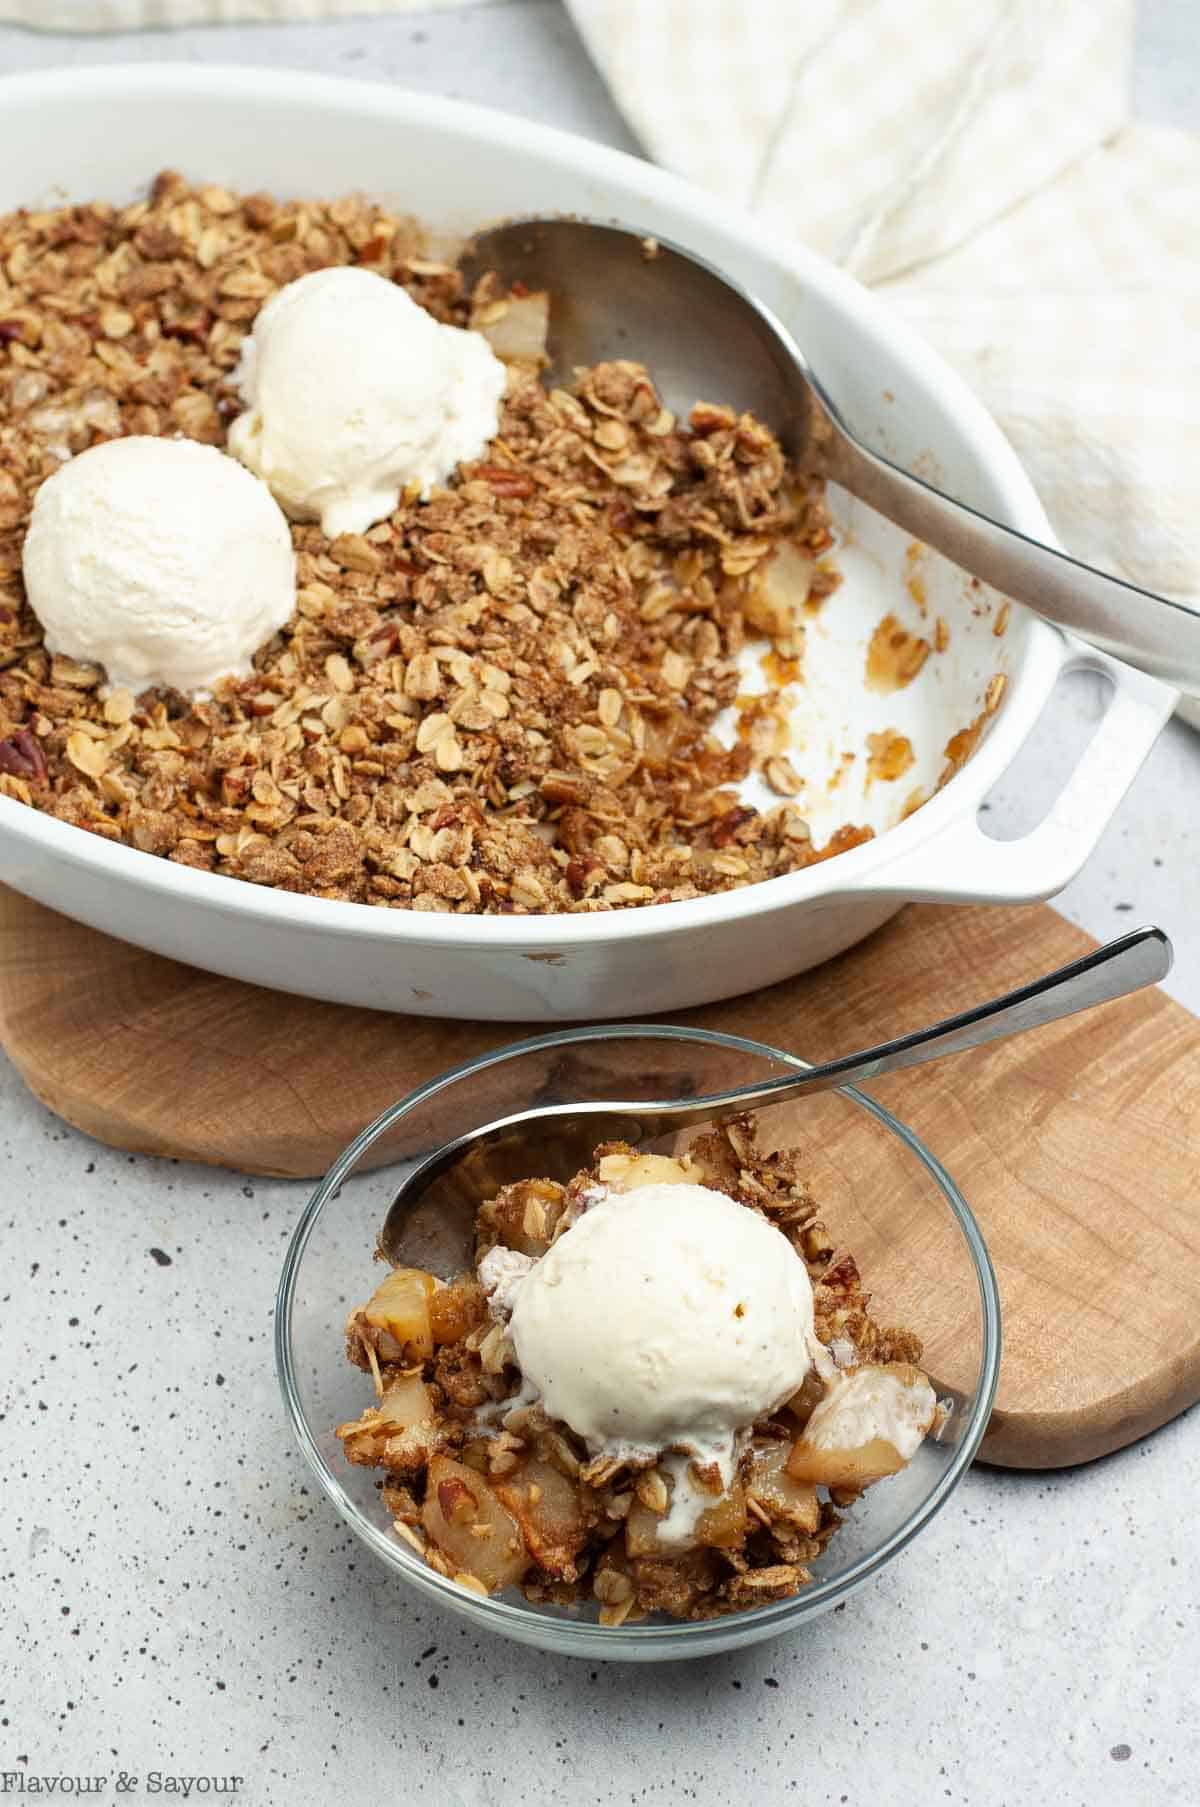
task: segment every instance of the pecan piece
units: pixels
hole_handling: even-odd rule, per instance
[[[534,480],[527,472],[507,466],[491,464],[482,464],[477,469],[477,475],[489,484],[498,497],[527,498],[533,495],[535,488]]]
[[[0,742],[0,772],[10,775],[41,782],[46,780],[48,771],[46,758],[40,743],[29,729],[20,729],[8,738]]]
[[[714,847],[726,847],[733,840],[737,832],[755,819],[757,812],[751,808],[736,806],[723,812],[716,820],[711,830],[710,838]]]

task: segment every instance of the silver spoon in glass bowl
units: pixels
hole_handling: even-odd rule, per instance
[[[772,428],[793,460],[802,461],[819,414],[826,416],[829,434],[820,448],[824,473],[904,530],[1006,596],[1107,651],[1186,691],[1200,692],[1200,612],[1095,570],[953,499],[869,448],[852,432],[802,351],[773,312],[709,264],[673,245],[622,227],[574,218],[544,218],[512,222],[478,234],[459,262],[469,283],[491,270],[507,285],[517,282],[550,295],[549,350],[551,380],[568,381],[575,367],[626,357],[648,366],[666,405],[683,416],[700,399],[750,411]]]
[[[596,1146],[611,1139],[646,1145],[679,1132],[916,1065],[1042,1025],[1123,996],[1164,979],[1172,964],[1171,942],[1159,928],[1145,926],[1033,982],[927,1028],[784,1077],[685,1100],[572,1102],[520,1113],[487,1124],[443,1146],[419,1162],[394,1196],[379,1238],[380,1252],[395,1266],[417,1267],[448,1280],[473,1266],[476,1208],[502,1185],[522,1178],[568,1179],[591,1164]]]

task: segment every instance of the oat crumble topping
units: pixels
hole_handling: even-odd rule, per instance
[[[485,455],[424,504],[412,498],[370,532],[328,542],[314,525],[293,525],[299,588],[292,622],[255,657],[255,674],[197,702],[175,692],[103,692],[101,668],[47,653],[21,587],[21,543],[35,489],[67,456],[119,434],[182,434],[220,447],[239,405],[232,379],[242,338],[274,290],[312,269],[353,262],[397,280],[440,320],[493,329],[513,301],[486,281],[468,297],[455,270],[429,257],[422,229],[360,198],[296,203],[189,183],[167,171],[144,200],[124,209],[98,204],[0,218],[0,792],[88,831],[191,867],[318,897],[444,912],[598,911],[697,897],[798,869],[868,839],[871,830],[846,824],[818,849],[793,798],[801,780],[784,754],[777,711],[756,698],[731,749],[710,734],[716,715],[738,698],[737,655],[748,633],[768,634],[781,661],[802,657],[801,603],[837,585],[819,480],[790,471],[767,429],[718,405],[699,405],[685,425],[663,408],[644,369],[622,361],[581,372],[573,389],[546,391],[533,364],[512,362],[499,435]],[[733,787],[756,766],[781,800],[764,813],[745,806]]]

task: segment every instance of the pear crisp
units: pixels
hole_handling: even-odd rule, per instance
[[[699,897],[794,871],[870,839],[870,829],[847,822],[818,847],[795,800],[802,780],[786,756],[786,727],[778,701],[745,698],[732,745],[713,734],[717,715],[739,702],[738,655],[747,636],[765,636],[789,671],[801,669],[804,603],[838,584],[820,478],[791,469],[764,425],[712,403],[677,421],[637,362],[604,363],[549,391],[541,378],[547,299],[484,280],[467,294],[456,269],[430,255],[422,229],[360,198],[300,202],[233,193],[165,172],[141,202],[10,213],[0,227],[0,793],[95,835],[195,869],[321,898],[436,912],[519,914],[617,909]],[[101,666],[49,653],[21,585],[22,541],[35,491],[68,457],[124,435],[181,435],[221,448],[240,406],[234,378],[241,345],[265,301],[306,272],[350,263],[396,281],[441,322],[479,329],[508,367],[498,436],[427,501],[410,496],[370,531],[327,540],[317,525],[291,524],[299,583],[292,620],[255,655],[251,677],[221,680],[210,697],[107,689]],[[761,810],[745,804],[736,788],[753,770],[778,800]]]
[[[602,1625],[615,1626],[656,1613],[699,1621],[791,1597],[813,1580],[812,1566],[866,1488],[902,1469],[944,1414],[920,1366],[922,1347],[915,1333],[877,1323],[852,1255],[836,1248],[801,1180],[797,1152],[759,1153],[752,1120],[741,1117],[701,1135],[678,1157],[639,1154],[621,1142],[600,1146],[591,1167],[564,1185],[538,1178],[505,1185],[477,1211],[475,1267],[446,1284],[417,1269],[395,1267],[346,1323],[346,1357],[374,1381],[375,1402],[336,1432],[348,1461],[382,1471],[381,1494],[398,1536],[440,1574],[481,1595],[519,1587],[531,1603],[595,1608]],[[797,1390],[738,1430],[725,1478],[698,1454],[699,1445],[674,1437],[656,1450],[612,1450],[551,1415],[517,1360],[519,1292],[615,1196],[623,1215],[638,1188],[703,1187],[757,1216],[759,1237],[780,1232],[800,1265],[803,1291],[811,1294],[812,1363]],[[602,1328],[592,1362],[618,1411],[614,1335]],[[662,1322],[641,1325],[633,1353],[664,1339]]]

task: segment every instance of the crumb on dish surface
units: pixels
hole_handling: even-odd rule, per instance
[[[445,1285],[414,1269],[396,1268],[347,1322],[346,1357],[374,1378],[376,1403],[336,1430],[348,1461],[382,1470],[382,1497],[397,1534],[438,1572],[484,1595],[518,1586],[532,1604],[595,1605],[601,1624],[614,1626],[655,1613],[698,1621],[793,1596],[812,1580],[811,1567],[865,1488],[901,1469],[940,1417],[914,1332],[877,1323],[852,1255],[836,1248],[803,1184],[796,1152],[758,1153],[752,1119],[742,1117],[699,1136],[679,1158],[640,1155],[623,1143],[607,1143],[567,1186],[536,1178],[505,1186],[478,1212],[476,1268]],[[811,1283],[815,1362],[793,1395],[740,1429],[727,1480],[695,1459],[695,1445],[621,1453],[589,1443],[547,1412],[520,1371],[512,1335],[511,1290],[534,1263],[563,1248],[599,1198],[648,1186],[700,1183],[759,1216],[785,1236]],[[675,1510],[685,1487],[696,1501],[680,1529]]]
[[[820,479],[790,469],[767,429],[716,404],[699,404],[685,424],[663,408],[643,368],[623,361],[580,372],[572,390],[547,391],[537,372],[546,298],[499,291],[487,278],[467,297],[455,269],[428,256],[421,228],[362,199],[292,202],[189,183],[167,171],[142,202],[9,214],[0,223],[0,793],[92,833],[193,868],[316,897],[438,912],[526,914],[619,909],[718,893],[802,868],[869,839],[871,829],[845,822],[817,847],[793,798],[800,780],[779,749],[779,720],[759,698],[731,747],[710,732],[718,714],[738,700],[738,654],[748,634],[768,637],[780,659],[803,658],[803,603],[838,584]],[[21,546],[35,490],[66,458],[114,436],[180,434],[221,448],[240,405],[234,381],[241,345],[266,300],[306,272],[352,263],[397,281],[439,321],[482,330],[510,369],[498,437],[443,490],[408,499],[370,531],[327,540],[315,524],[291,524],[299,587],[292,621],[257,653],[250,678],[223,681],[205,701],[171,690],[108,690],[100,666],[48,653],[21,586]],[[755,769],[780,800],[763,811],[745,805],[735,787]]]

